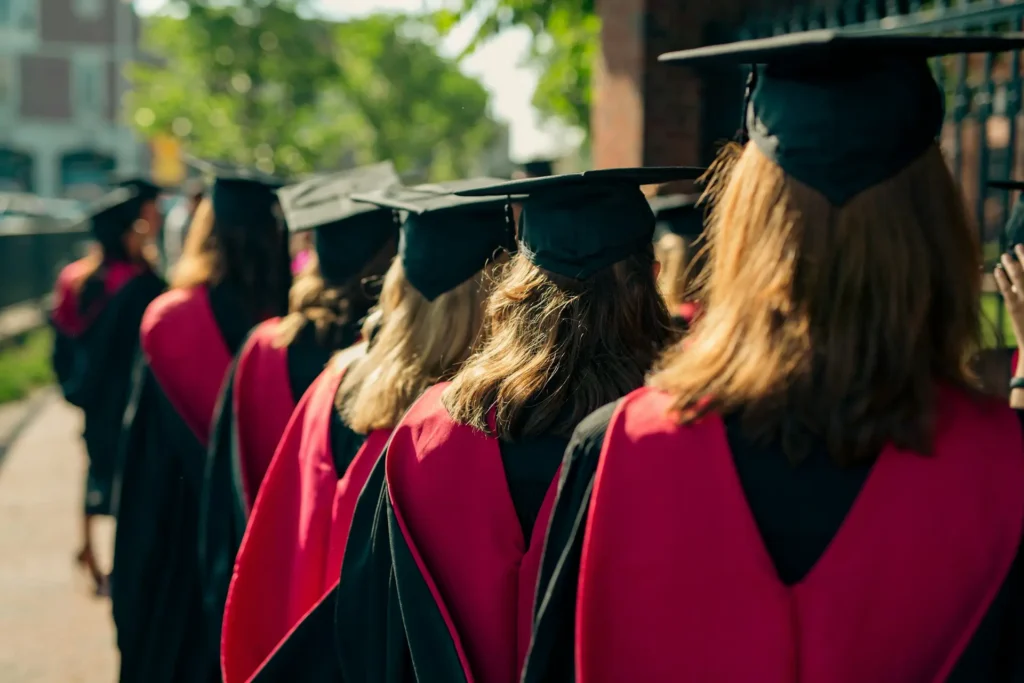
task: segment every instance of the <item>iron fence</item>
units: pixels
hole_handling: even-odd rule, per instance
[[[81,223],[76,224],[49,217],[0,216],[0,309],[13,305],[40,300],[51,292],[57,275],[63,266],[84,255],[90,234]]]
[[[1004,226],[1010,211],[1011,193],[987,187],[990,180],[1024,177],[1024,141],[1021,134],[1022,93],[1024,89],[1020,52],[980,55],[959,55],[931,60],[936,79],[946,94],[946,122],[941,146],[979,228],[988,271],[1008,247]],[[763,37],[799,31],[839,27],[867,30],[908,29],[937,33],[1016,32],[1024,31],[1024,0],[941,0],[926,2],[919,0],[849,0],[837,2],[804,1],[782,12],[751,17],[733,33],[736,40]],[[1015,343],[990,275],[985,284],[987,301],[983,335],[987,346],[1003,347]]]

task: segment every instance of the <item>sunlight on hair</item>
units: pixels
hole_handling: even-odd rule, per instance
[[[864,192],[842,207],[833,207],[820,194],[788,176],[751,144],[740,153],[728,147],[712,168],[705,196],[712,208],[707,232],[710,246],[704,316],[693,327],[687,345],[667,353],[651,383],[673,395],[682,420],[692,420],[704,411],[725,412],[742,409],[755,436],[782,439],[791,458],[802,457],[812,436],[824,437],[833,456],[844,462],[873,457],[885,441],[927,453],[931,445],[932,398],[936,381],[963,387],[974,385],[967,361],[977,347],[981,265],[979,245],[962,200],[938,148],[934,145],[897,175]]]

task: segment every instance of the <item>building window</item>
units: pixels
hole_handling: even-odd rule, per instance
[[[4,147],[0,147],[0,191],[32,192],[34,188],[33,177],[33,158],[28,154]]]
[[[95,19],[101,16],[105,8],[106,0],[74,0],[74,11],[77,16],[84,19]]]
[[[96,200],[109,186],[110,178],[116,166],[113,156],[96,151],[86,150],[63,154],[60,163],[60,176],[63,197],[86,202]]]
[[[101,60],[92,56],[76,56],[73,66],[72,94],[75,111],[81,115],[88,116],[101,116],[105,94],[104,79],[104,65]]]

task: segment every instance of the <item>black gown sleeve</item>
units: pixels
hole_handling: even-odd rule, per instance
[[[240,456],[238,452],[237,428],[233,406],[233,386],[238,360],[236,355],[227,371],[214,413],[200,499],[198,541],[200,576],[210,649],[219,651],[222,619],[236,555],[246,528],[247,513],[244,489],[240,476]]]
[[[575,607],[579,567],[588,509],[601,449],[609,422],[617,406],[617,402],[600,408],[580,423],[568,445],[562,465],[557,498],[552,512],[540,568],[534,611],[534,630],[522,677],[523,683],[567,683],[574,680]]]
[[[189,463],[202,463],[204,450],[161,389],[141,354],[131,399],[125,415],[116,487],[116,528],[111,586],[112,608],[121,658],[120,683],[170,683],[179,680],[213,681],[219,671],[218,653],[210,650],[202,606],[197,548],[199,482]]]
[[[355,507],[341,573],[344,579],[328,593],[279,646],[253,679],[254,683],[292,682],[301,671],[304,679],[331,682],[363,683],[404,681],[403,674],[409,672],[408,659],[400,647],[398,663],[388,664],[389,640],[394,641],[397,635],[388,631],[389,625],[402,624],[393,607],[380,608],[397,599],[392,572],[388,528],[384,462],[383,456],[376,463]],[[348,428],[336,413],[331,427],[333,458],[339,471],[343,471],[354,453],[351,447],[357,435]],[[306,676],[307,671],[316,673],[317,677]]]
[[[128,283],[104,305],[103,310],[86,331],[76,338],[68,337],[55,328],[56,333],[52,360],[64,397],[72,404],[85,409],[110,398],[112,381],[125,388],[117,393],[120,398],[117,416],[123,412],[128,393],[127,388],[132,363],[139,341],[139,332],[143,315],[150,302],[164,290],[164,282],[152,274],[143,274]]]

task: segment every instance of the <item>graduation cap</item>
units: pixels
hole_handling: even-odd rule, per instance
[[[656,227],[664,232],[669,232],[690,239],[696,239],[701,235],[704,229],[704,211],[696,205],[701,195],[695,194],[672,194],[656,196],[648,199],[656,220]]]
[[[580,173],[519,180],[463,191],[466,196],[503,196],[526,195],[519,221],[519,248],[537,267],[575,279],[585,279],[597,272],[649,247],[655,230],[655,217],[650,204],[640,189],[644,185],[697,179],[706,169],[686,167],[654,167],[592,170]]]
[[[277,192],[290,232],[314,231],[315,247],[323,277],[330,282],[341,283],[358,274],[398,230],[392,211],[371,203],[359,201],[352,198],[354,193],[371,191],[397,185],[399,179],[391,161],[314,178],[283,188]]]
[[[111,190],[87,206],[85,212],[93,237],[106,249],[117,249],[121,237],[132,225],[139,216],[140,199],[142,195],[139,188],[131,185],[124,185]]]
[[[126,187],[131,188],[137,191],[137,198],[140,203],[157,199],[164,189],[148,178],[140,175],[114,175],[111,184],[115,187]]]
[[[189,156],[185,162],[213,181],[210,196],[214,215],[217,221],[238,226],[254,227],[265,225],[269,219],[276,221],[274,208],[278,201],[274,191],[285,185],[282,180],[254,169],[225,162],[208,161]]]
[[[408,281],[429,301],[467,281],[483,268],[494,256],[497,250],[514,248],[513,229],[507,216],[504,197],[463,197],[453,193],[505,182],[495,178],[477,178],[436,184],[407,187],[395,186],[370,193],[353,195],[354,199],[408,214],[401,228],[398,252]]]
[[[1024,37],[1019,34],[935,36],[897,31],[817,30],[662,54],[660,61],[690,66],[732,64],[753,66],[746,96],[744,128],[751,141],[790,176],[822,193],[834,206],[842,206],[858,194],[896,175],[936,141],[943,123],[945,97],[928,68],[927,59],[950,54],[1015,50],[1024,47]]]
[[[526,162],[522,166],[523,172],[527,178],[547,177],[553,175],[553,160],[535,159]]]

